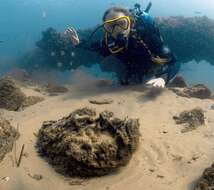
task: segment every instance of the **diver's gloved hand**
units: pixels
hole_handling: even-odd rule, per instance
[[[154,87],[163,88],[164,88],[166,83],[164,79],[162,78],[157,78],[149,80],[146,84],[151,85]]]
[[[66,35],[70,38],[73,45],[75,46],[79,44],[80,42],[78,35],[75,29],[71,27],[72,28],[68,28],[64,33]]]

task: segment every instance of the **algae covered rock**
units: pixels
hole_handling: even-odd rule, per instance
[[[129,119],[123,120],[114,117],[112,112],[105,111],[101,113],[96,118],[96,111],[88,108],[82,108],[84,109],[79,109],[73,112],[68,116],[56,121],[52,121],[44,122],[42,127],[39,131],[38,136],[37,146],[39,153],[47,159],[55,168],[58,172],[72,176],[101,176],[109,173],[127,164],[137,147],[139,139],[139,123],[137,119]]]
[[[15,128],[14,128],[10,125],[9,121],[6,120],[0,117],[0,161],[2,161],[5,155],[12,150],[13,144],[15,140],[19,137],[19,133],[17,132]]]
[[[191,87],[187,87],[183,89],[173,89],[171,90],[179,96],[190,98],[208,99],[210,99],[212,98],[212,91],[207,87],[203,84],[199,84],[195,85]]]
[[[193,130],[200,126],[205,124],[205,120],[204,111],[200,108],[195,108],[189,111],[184,111],[179,114],[179,116],[174,116],[173,119],[175,120],[176,124],[185,124],[186,126],[186,128],[181,131],[183,132],[187,132],[191,130]]]
[[[16,84],[15,80],[9,77],[5,77],[5,78],[0,79],[0,108],[5,109],[11,111],[17,111],[21,109],[35,104],[40,102],[44,100],[44,98],[35,96],[31,96],[27,97]]]
[[[195,190],[210,190],[214,189],[214,164],[211,164],[213,165],[209,168],[205,169],[202,176],[197,183],[194,189]]]
[[[17,111],[22,105],[26,97],[24,93],[17,87],[15,83],[11,78],[7,77],[6,78],[0,79],[0,108],[3,108],[12,111]]]
[[[196,84],[198,85],[194,85],[193,87],[185,89],[184,92],[186,94],[187,94],[191,97],[203,99],[207,99],[211,97],[212,93],[210,89],[204,85],[202,84]]]

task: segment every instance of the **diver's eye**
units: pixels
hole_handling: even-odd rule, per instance
[[[117,25],[116,25],[113,30],[112,33],[117,34],[123,33],[124,31],[124,30],[121,26]]]
[[[112,31],[114,28],[114,24],[110,23],[106,23],[105,25],[104,23],[104,29],[108,32],[112,32]]]
[[[124,29],[124,30],[128,29],[129,24],[127,19],[122,19],[118,20],[115,24]]]

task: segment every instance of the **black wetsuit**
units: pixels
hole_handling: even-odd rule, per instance
[[[118,53],[114,54],[120,61],[120,62],[100,64],[101,69],[104,71],[112,71],[116,73],[118,78],[122,84],[140,83],[152,76],[161,77],[167,82],[175,76],[179,70],[180,66],[176,61],[175,56],[171,52],[169,48],[165,45],[159,31],[159,29],[156,25],[152,17],[151,17],[146,13],[144,13],[141,19],[136,20],[135,26],[132,30],[129,36],[127,48],[122,51]],[[101,55],[105,57],[111,55],[111,53],[108,48],[104,40],[91,44],[90,49],[97,52]],[[167,58],[168,62],[163,65],[157,64],[151,59],[151,55],[158,56],[161,58]]]

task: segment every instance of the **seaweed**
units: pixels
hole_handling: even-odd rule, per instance
[[[86,177],[99,176],[105,175],[117,170],[122,166],[124,166],[128,163],[137,147],[139,142],[139,123],[138,119],[127,119],[123,120],[118,118],[115,118],[113,113],[108,111],[101,112],[97,118],[95,110],[88,108],[83,108],[74,111],[68,116],[56,121],[50,121],[44,122],[38,134],[37,148],[40,155],[46,158],[54,167],[57,171],[65,175]]]

